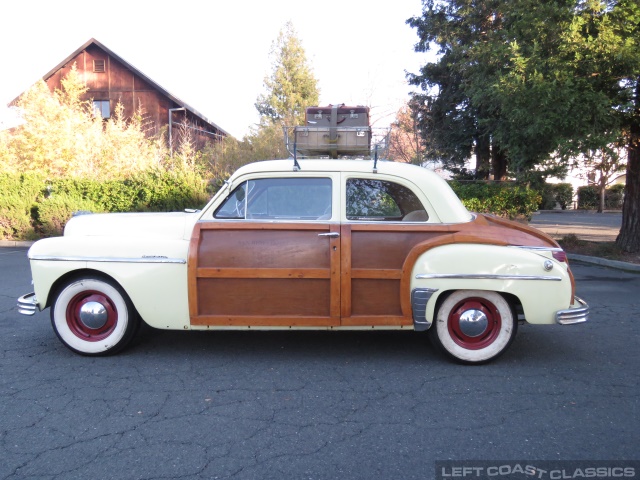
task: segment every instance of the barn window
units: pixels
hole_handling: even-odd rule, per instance
[[[94,114],[103,118],[104,119],[110,118],[110,100],[94,100],[93,103],[94,110]]]
[[[105,60],[103,59],[97,59],[93,60],[93,71],[97,73],[104,73],[105,71]]]

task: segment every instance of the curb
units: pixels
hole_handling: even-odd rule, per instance
[[[27,248],[32,246],[35,242],[33,241],[18,241],[4,240],[0,240],[0,248],[5,247],[20,247]]]
[[[640,264],[636,264],[625,262],[606,259],[601,258],[575,254],[567,253],[568,258],[573,261],[586,264],[602,266],[633,273],[640,273]]]

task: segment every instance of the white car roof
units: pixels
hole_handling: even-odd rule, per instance
[[[410,181],[419,187],[428,199],[443,223],[464,223],[471,220],[472,216],[463,205],[445,180],[432,171],[415,165],[397,162],[378,160],[376,167],[378,174],[394,176]],[[335,172],[373,174],[374,160],[314,159],[297,159],[300,166],[300,172]],[[241,176],[253,174],[285,172],[290,173],[294,171],[294,159],[268,160],[248,164],[240,168],[233,174],[231,181]]]

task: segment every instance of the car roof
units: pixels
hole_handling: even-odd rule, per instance
[[[421,188],[443,223],[462,223],[470,221],[472,217],[444,179],[432,171],[422,167],[410,164],[383,160],[379,160],[375,163],[377,172],[374,172],[374,160],[365,159],[359,160],[337,159],[297,159],[301,172],[340,172],[362,174],[371,174],[375,173],[395,176],[409,181]],[[251,163],[240,168],[233,174],[232,179],[247,175],[265,173],[294,172],[294,159],[285,160],[268,160]]]

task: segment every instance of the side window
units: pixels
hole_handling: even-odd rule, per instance
[[[220,219],[255,219],[278,220],[327,220],[331,218],[332,212],[332,180],[328,178],[268,178],[262,179],[250,180],[237,187],[215,213],[214,217]]]
[[[348,220],[383,221],[396,221],[423,222],[428,220],[428,216],[418,197],[408,188],[402,185],[385,180],[352,178],[347,180],[346,189],[346,215]]]

